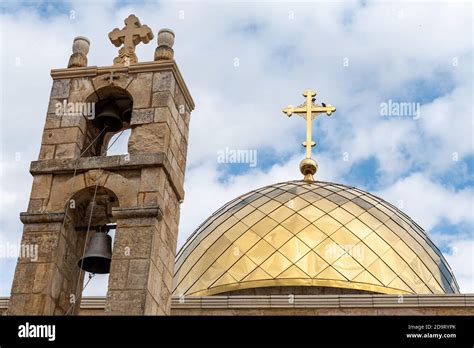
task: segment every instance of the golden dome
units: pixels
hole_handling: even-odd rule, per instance
[[[178,254],[174,279],[174,295],[204,296],[245,289],[281,286],[311,286],[359,290],[387,294],[410,294],[459,293],[458,286],[447,262],[422,229],[406,215],[392,205],[373,195],[352,187],[324,182],[290,181],[261,188],[234,199],[218,210],[200,226],[186,242]]]

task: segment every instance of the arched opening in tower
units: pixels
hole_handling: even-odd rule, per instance
[[[133,100],[130,94],[125,90],[116,86],[106,86],[96,91],[86,99],[88,103],[94,104],[94,113],[88,118],[85,132],[86,138],[82,151],[84,157],[101,156],[105,156],[109,155],[109,150],[114,146],[122,148],[126,147],[130,133],[130,127],[133,105]]]

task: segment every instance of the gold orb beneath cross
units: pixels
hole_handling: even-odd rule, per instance
[[[316,162],[316,161],[311,158],[304,158],[300,163],[300,170],[301,172],[304,176],[304,180],[307,181],[314,181],[313,176],[317,171],[318,166]]]

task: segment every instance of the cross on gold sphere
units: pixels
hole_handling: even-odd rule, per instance
[[[306,149],[306,157],[300,164],[300,169],[304,176],[304,181],[314,181],[313,176],[316,172],[317,168],[317,164],[311,157],[311,150],[316,144],[316,142],[312,140],[312,121],[318,114],[325,113],[330,116],[336,111],[335,107],[329,104],[327,105],[323,103],[320,105],[314,103],[316,94],[315,90],[307,89],[303,92],[303,96],[306,98],[306,102],[296,107],[290,105],[282,110],[289,118],[295,113],[306,118],[306,139],[303,143],[303,145]]]

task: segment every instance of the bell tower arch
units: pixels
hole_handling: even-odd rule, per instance
[[[116,47],[124,44],[111,67],[86,66],[89,40],[81,36],[75,39],[68,68],[51,70],[53,82],[38,160],[31,163],[30,170],[33,182],[27,211],[19,214],[24,226],[21,244],[37,245],[38,255],[36,259],[20,257],[17,262],[8,310],[8,314],[53,315],[75,314],[79,308],[76,301],[71,312],[71,298],[80,301],[83,278],[83,257],[88,248],[97,246],[93,236],[105,232],[98,227],[112,223],[116,226],[115,239],[109,265],[110,270],[105,310],[111,315],[169,314],[179,221],[180,203],[184,198],[183,185],[186,161],[190,116],[194,103],[173,57],[174,34],[170,29],[161,30],[158,35],[158,44],[153,61],[139,62],[134,52],[135,44],[153,39],[153,34],[147,26],[142,26],[137,17],[130,15],[125,22],[126,26],[123,30],[114,29],[109,36]],[[130,129],[131,133],[128,142],[128,155],[107,156],[110,138],[126,129]],[[134,35],[134,40],[127,39],[129,35]]]
[[[84,157],[107,155],[107,150],[111,138],[116,134],[131,128],[131,119],[133,107],[133,98],[127,90],[114,84],[110,84],[102,87],[95,91],[85,99],[85,104],[90,112],[86,117],[85,131],[84,131],[86,139],[81,152]]]

